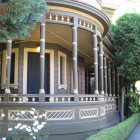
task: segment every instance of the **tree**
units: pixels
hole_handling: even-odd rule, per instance
[[[113,44],[116,50],[116,55],[119,61],[118,69],[120,76],[125,77],[123,78],[127,79],[127,83],[129,83],[129,85],[134,83],[138,80],[140,79],[140,14],[134,13],[130,13],[124,15],[117,20],[115,25],[112,25],[111,32],[111,33]]]
[[[45,1],[43,0],[0,0],[0,27],[1,25],[0,32],[0,42],[3,42],[7,40],[5,39],[13,39],[22,38],[28,36],[29,34],[28,30],[33,28],[37,22],[40,22],[41,18],[43,15],[47,10],[47,6]]]

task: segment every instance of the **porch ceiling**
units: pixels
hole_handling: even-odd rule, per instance
[[[46,31],[46,42],[51,43],[56,43],[71,51],[72,51],[72,30],[71,26],[56,24],[48,24],[47,22]],[[92,33],[88,31],[82,29],[78,29],[78,47],[79,55],[83,57],[86,57],[87,62],[86,63],[88,64],[92,62],[92,54],[93,56],[92,49]],[[37,24],[35,30],[32,30],[30,31],[31,35],[30,37],[24,39],[27,41],[34,41],[39,42],[40,38],[40,26],[41,25]]]

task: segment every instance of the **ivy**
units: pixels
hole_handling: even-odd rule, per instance
[[[29,29],[33,29],[37,22],[40,22],[41,18],[43,15],[47,10],[47,6],[45,1],[43,0],[6,0],[0,0],[0,7],[4,6],[9,7],[10,7],[10,11],[9,9],[8,12],[1,13],[0,16],[0,26],[1,24],[0,33],[0,42],[3,42],[10,38],[11,39],[23,38],[27,36],[29,36]]]
[[[140,54],[139,56],[140,50],[140,14],[134,13],[130,13],[124,15],[117,20],[115,25],[112,25],[110,33],[111,33],[113,44],[116,50],[116,56],[118,57],[119,61],[118,69],[119,73],[122,77],[126,78],[128,83],[131,84],[140,79]]]

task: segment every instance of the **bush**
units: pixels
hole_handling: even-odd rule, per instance
[[[134,113],[138,113],[140,110],[139,99],[139,95],[137,91],[130,90],[130,93],[125,95],[126,98],[129,99],[129,106],[128,106],[130,110],[132,113],[133,114]]]
[[[87,138],[86,140],[125,140],[132,132],[138,123],[140,123],[140,113],[139,113],[132,115],[130,118],[124,121],[113,127],[108,128],[103,130],[98,133]]]

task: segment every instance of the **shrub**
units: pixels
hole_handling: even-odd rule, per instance
[[[131,112],[134,113],[138,113],[140,110],[139,99],[139,95],[137,91],[130,90],[130,93],[125,95],[126,97],[127,98],[128,98],[130,102],[129,101],[129,106],[128,106]]]
[[[139,113],[132,115],[130,118],[124,121],[113,127],[108,128],[103,130],[98,133],[87,138],[86,140],[125,140],[132,132],[136,126],[140,121],[140,113]]]

